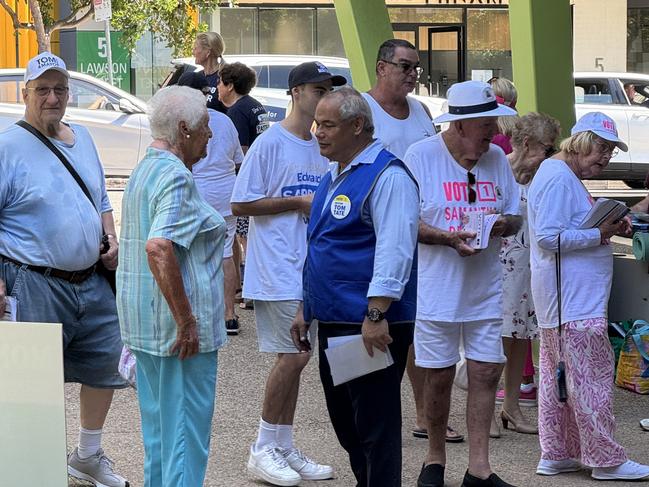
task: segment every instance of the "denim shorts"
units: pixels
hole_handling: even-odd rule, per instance
[[[123,388],[129,386],[118,373],[118,366],[122,345],[114,297],[106,279],[96,273],[80,284],[73,284],[61,279],[46,276],[9,262],[0,260],[0,277],[5,281],[8,295],[15,297],[18,303],[16,320],[24,322],[62,323],[63,327],[64,373],[66,382],[75,382],[97,388]]]

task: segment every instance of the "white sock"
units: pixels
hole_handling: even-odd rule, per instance
[[[289,449],[294,447],[293,442],[293,425],[283,425],[279,424],[281,425],[277,425],[277,433],[276,440],[279,446],[284,449]]]
[[[278,425],[268,423],[262,419],[260,419],[260,424],[258,432],[258,436],[255,444],[253,448],[256,453],[260,451],[267,445],[276,442],[277,431]]]
[[[81,459],[85,459],[96,454],[101,447],[102,429],[94,430],[90,430],[80,427],[79,434],[78,455]]]

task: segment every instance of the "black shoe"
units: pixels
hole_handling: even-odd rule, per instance
[[[228,335],[238,335],[239,333],[240,326],[239,325],[238,318],[234,318],[234,319],[227,320],[225,321],[226,331]]]
[[[444,487],[444,476],[445,466],[438,464],[433,464],[425,465],[425,462],[420,473],[417,483],[417,487]]]
[[[463,480],[462,487],[516,487],[504,481],[493,472],[487,479],[482,479],[469,474],[468,469]]]

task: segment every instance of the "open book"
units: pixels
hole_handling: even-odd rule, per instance
[[[615,220],[620,220],[630,211],[625,203],[615,200],[604,198],[598,198],[591,209],[579,227],[581,229],[589,229],[599,227],[603,222],[612,218]]]
[[[476,233],[477,236],[467,242],[473,249],[483,249],[488,248],[491,231],[500,214],[487,214],[483,212],[470,212],[465,215],[466,219],[463,230]]]

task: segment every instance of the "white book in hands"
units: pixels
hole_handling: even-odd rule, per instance
[[[488,247],[491,232],[494,225],[498,219],[499,214],[489,214],[482,212],[470,212],[465,214],[465,220],[463,230],[469,232],[473,232],[477,235],[472,239],[468,240],[468,245],[475,249],[484,249]]]
[[[17,317],[17,301],[15,297],[9,296],[5,296],[5,310],[3,315],[0,319],[0,321],[4,321],[15,322]]]
[[[344,383],[370,373],[387,368],[394,363],[390,351],[384,352],[376,348],[373,349],[373,357],[370,357],[365,347],[362,335],[354,335],[328,338],[328,347],[325,351],[330,368],[334,386]]]
[[[610,219],[614,221],[620,220],[629,213],[629,209],[625,203],[615,200],[604,198],[598,198],[578,229],[587,229],[596,228],[602,225],[606,221]]]

